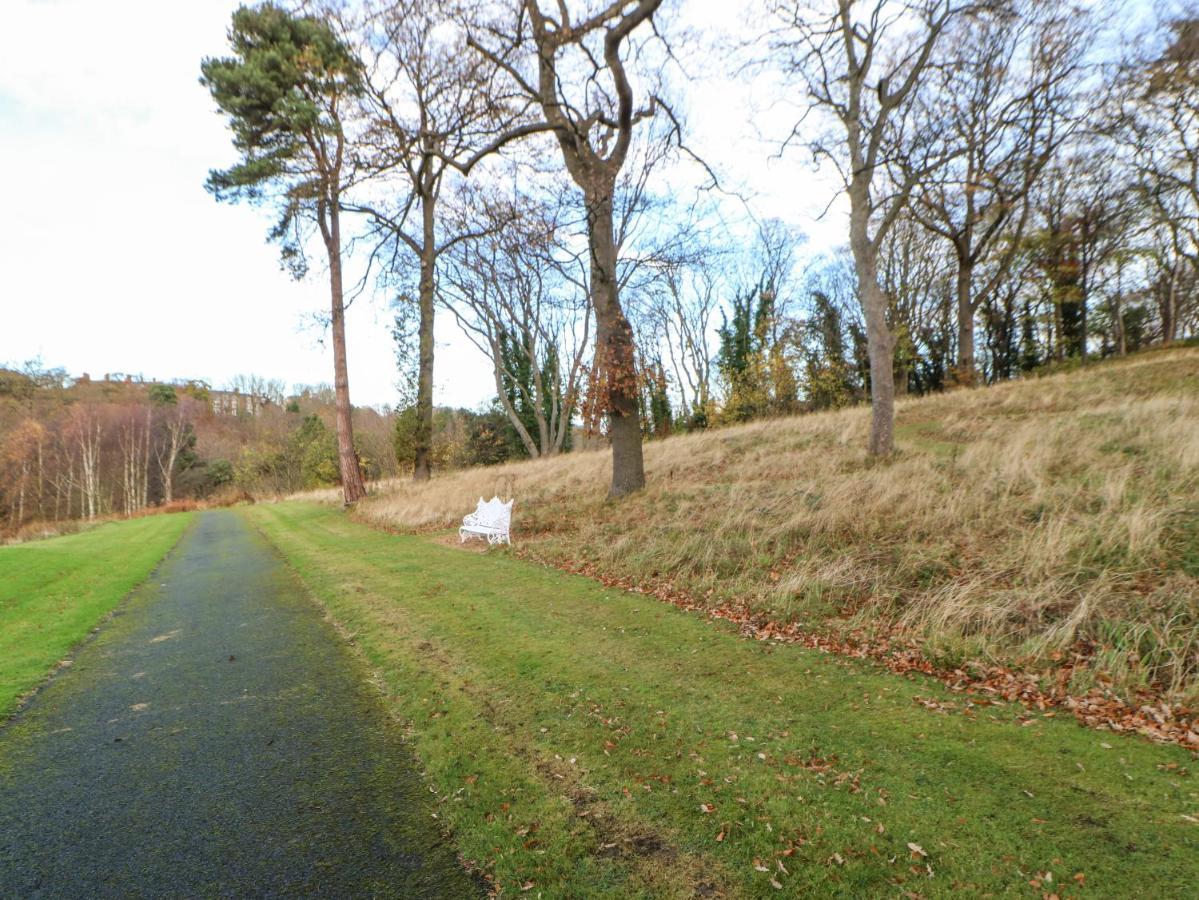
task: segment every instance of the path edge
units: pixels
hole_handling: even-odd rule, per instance
[[[364,675],[363,681],[375,696],[380,704],[382,714],[394,727],[401,744],[412,757],[414,773],[425,788],[431,784],[423,774],[424,764],[412,741],[412,723],[396,713],[388,702],[388,689],[381,671],[372,663],[356,640],[356,635],[342,624],[305,580],[283,551],[252,518],[239,511],[247,525],[260,537],[298,587],[300,592],[336,634]],[[461,853],[454,835],[439,818],[436,830],[441,838],[452,847],[459,866],[480,887],[480,895],[486,897],[497,896],[494,885],[489,882],[483,869]]]
[[[14,707],[6,714],[0,717],[0,734],[13,725],[25,714],[34,700],[66,671],[70,669],[79,653],[93,642],[104,628],[116,617],[123,614],[138,593],[142,591],[174,554],[187,536],[195,529],[198,519],[198,514],[180,533],[177,539],[158,560],[144,578],[138,582],[78,640],[72,645],[64,656],[53,664],[35,685],[17,696]]]

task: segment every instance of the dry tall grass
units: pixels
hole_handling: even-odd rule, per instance
[[[662,440],[646,445],[647,490],[617,503],[605,500],[610,456],[602,451],[451,473],[425,484],[396,483],[359,505],[358,517],[393,529],[428,530],[454,527],[480,496],[515,496],[514,539],[522,552],[554,564],[590,564],[598,571],[649,587],[669,587],[712,603],[743,603],[773,618],[797,621],[814,630],[858,629],[899,631],[920,640],[929,656],[953,663],[977,659],[1036,666],[1083,642],[1095,660],[1073,677],[1108,682],[1127,693],[1149,684],[1179,700],[1199,697],[1199,350],[1160,351],[1067,374],[910,401],[900,404],[897,457],[881,464],[866,457],[867,410],[858,409],[763,422]]]

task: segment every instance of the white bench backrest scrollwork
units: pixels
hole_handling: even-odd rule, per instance
[[[485,536],[490,543],[507,543],[509,538],[511,515],[514,499],[504,502],[496,496],[487,501],[480,497],[475,511],[464,517],[459,533],[463,541],[471,534]]]
[[[492,527],[502,530],[507,530],[510,524],[511,512],[513,501],[503,502],[498,497],[494,497],[489,501],[483,501],[480,497],[480,502],[475,514],[477,519],[475,524]]]

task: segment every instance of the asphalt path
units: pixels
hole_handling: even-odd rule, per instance
[[[438,830],[428,792],[420,783],[413,762],[360,665],[268,543],[234,511],[205,511],[150,578],[13,721],[0,727],[0,897],[470,897],[482,893]]]

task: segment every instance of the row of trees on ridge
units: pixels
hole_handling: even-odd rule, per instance
[[[1199,12],[1187,5],[1161,5],[1135,27],[1138,40],[1121,40],[1104,10],[1063,0],[762,0],[749,11],[747,36],[730,49],[665,0],[446,2],[439,0],[330,1],[244,6],[232,16],[230,56],[204,60],[201,79],[228,120],[240,159],[208,180],[217,198],[271,203],[279,216],[272,233],[297,276],[306,273],[309,247],[320,245],[329,280],[339,472],[348,504],[366,491],[354,450],[344,334],[345,295],[373,287],[393,297],[402,374],[411,378],[412,407],[399,420],[416,479],[429,478],[434,450],[434,318],[445,311],[492,362],[496,401],[522,454],[541,457],[568,449],[576,422],[602,430],[612,448],[612,496],[643,487],[642,438],[673,429],[871,400],[870,453],[893,452],[895,395],[1013,378],[1050,362],[1120,353],[1193,335],[1199,321]],[[699,55],[730,60],[729,75],[803,98],[790,121],[775,109],[762,129],[783,125],[772,151],[800,177],[815,170],[839,186],[830,198],[847,222],[844,247],[798,264],[801,235],[779,222],[759,219],[736,190],[738,172],[721,171],[689,145],[687,73]],[[728,226],[730,209],[747,209],[753,228]]]

